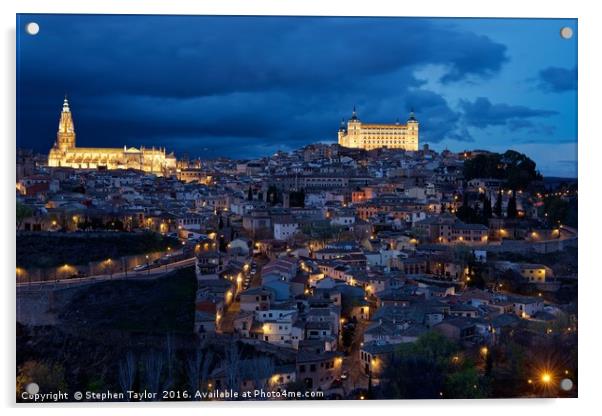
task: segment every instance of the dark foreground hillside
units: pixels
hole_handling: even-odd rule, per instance
[[[60,324],[55,326],[39,327],[28,327],[17,324],[17,389],[34,380],[47,391],[59,388],[99,390],[103,388],[119,388],[119,374],[125,360],[132,356],[141,365],[150,360],[155,361],[157,357],[164,357],[165,368],[161,372],[167,371],[169,363],[179,363],[178,368],[183,367],[186,357],[197,347],[197,341],[193,334],[194,304],[196,280],[192,269],[184,269],[174,274],[152,281],[111,281],[91,285],[81,290],[59,314]],[[135,383],[144,383],[143,379]]]
[[[190,333],[193,329],[196,281],[192,267],[159,279],[134,281],[130,280],[111,281],[89,286],[81,291],[64,309],[59,317],[66,330],[73,329],[93,332],[103,330],[161,333]]]

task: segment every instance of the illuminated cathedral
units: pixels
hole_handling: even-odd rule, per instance
[[[50,151],[48,158],[48,167],[68,167],[78,169],[134,169],[162,176],[168,176],[175,174],[177,161],[173,153],[167,154],[164,148],[125,147],[121,148],[88,148],[76,147],[76,135],[72,115],[67,98],[65,98],[60,118],[56,141]]]

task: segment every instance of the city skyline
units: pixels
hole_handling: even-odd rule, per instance
[[[577,34],[576,20],[530,19],[325,18],[311,17],[124,16],[64,15],[20,15],[20,27],[34,19],[42,28],[36,37],[19,32],[17,145],[45,153],[52,146],[56,132],[57,110],[65,92],[72,103],[81,146],[156,146],[194,157],[213,158],[220,156],[245,159],[271,155],[277,150],[289,151],[314,142],[334,143],[341,118],[348,119],[355,104],[362,120],[391,123],[404,120],[412,107],[421,123],[421,141],[440,151],[446,148],[455,151],[478,148],[501,152],[511,147],[532,157],[545,176],[577,177],[576,97],[576,35],[570,42],[559,37],[559,27],[568,25]],[[51,58],[54,65],[45,71],[34,71]],[[169,39],[156,35],[169,30]]]

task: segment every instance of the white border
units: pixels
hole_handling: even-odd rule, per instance
[[[69,0],[20,0],[9,4],[1,3],[2,12],[3,56],[1,68],[4,95],[0,101],[3,133],[3,167],[2,194],[6,203],[0,205],[4,222],[1,254],[5,272],[3,284],[5,329],[2,334],[2,372],[0,389],[4,406],[8,406],[11,414],[14,410],[14,297],[15,291],[12,279],[15,259],[14,231],[15,89],[15,13],[22,13],[204,14],[247,15],[349,15],[472,17],[558,17],[579,19],[579,127],[580,253],[580,281],[579,399],[555,400],[510,400],[411,402],[323,402],[210,404],[193,407],[182,405],[144,405],[126,409],[128,413],[142,411],[146,414],[163,414],[173,407],[175,412],[242,413],[246,416],[270,413],[304,414],[311,412],[365,414],[369,412],[416,412],[449,415],[471,412],[493,415],[523,412],[542,414],[575,414],[597,408],[596,399],[600,397],[600,354],[598,350],[601,329],[599,306],[601,293],[600,275],[595,268],[602,211],[602,200],[595,191],[599,188],[602,132],[600,126],[601,69],[599,40],[602,36],[602,19],[595,2],[550,0],[539,2],[520,0],[476,1],[472,0],[426,0],[398,2],[382,0],[359,1],[313,0],[298,1],[288,0],[216,0],[208,1],[176,0],[101,0],[97,2]],[[40,407],[46,415],[79,413],[103,414],[114,411],[121,413],[117,405],[98,407],[74,405]],[[20,410],[29,413],[37,408],[25,407]]]

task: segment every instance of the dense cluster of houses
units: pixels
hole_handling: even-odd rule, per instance
[[[336,145],[314,144],[290,153],[282,152],[258,160],[238,161],[223,159],[179,163],[177,177],[158,177],[134,171],[108,171],[31,167],[31,160],[24,156],[17,183],[18,200],[32,209],[20,226],[25,231],[65,232],[103,227],[127,231],[150,230],[194,241],[198,287],[195,305],[195,332],[204,340],[223,333],[254,346],[268,345],[289,358],[269,375],[279,384],[300,380],[310,389],[330,390],[346,371],[343,364],[345,331],[355,328],[359,343],[350,360],[376,381],[387,359],[400,343],[413,342],[428,331],[436,331],[463,345],[491,345],[523,321],[553,321],[565,313],[554,305],[543,303],[543,297],[518,295],[494,284],[478,290],[470,285],[477,265],[488,276],[510,273],[542,290],[552,290],[556,275],[548,265],[506,261],[488,261],[490,252],[556,251],[576,242],[575,230],[543,226],[537,196],[521,190],[511,195],[500,180],[481,178],[465,181],[461,169],[467,153],[435,152],[426,147],[416,152],[346,149]],[[491,200],[499,199],[504,213],[511,197],[515,199],[517,216],[492,215],[487,222],[471,223],[457,218],[457,211],[470,196],[472,201],[482,201],[482,195]]]
[[[344,332],[349,322],[362,329],[360,348],[355,352],[363,373],[372,376],[376,382],[388,355],[395,351],[399,343],[413,342],[428,331],[437,331],[446,337],[467,347],[496,344],[502,336],[526,321],[545,323],[565,318],[565,312],[554,305],[545,304],[541,296],[524,296],[501,291],[469,288],[461,269],[458,277],[430,274],[431,260],[425,258],[425,269],[414,268],[409,274],[401,267],[385,267],[367,261],[370,252],[355,245],[338,243],[305,255],[285,250],[272,254],[269,261],[262,267],[255,286],[244,289],[241,283],[255,266],[252,255],[243,260],[229,262],[227,253],[215,261],[217,268],[197,268],[198,287],[196,316],[199,335],[206,337],[215,332],[226,332],[252,344],[267,343],[282,349],[295,351],[298,357],[322,357],[320,376],[307,382],[307,386],[324,390],[341,374],[342,366],[324,367],[331,358],[342,357]],[[491,269],[502,271],[514,268],[527,282],[546,278],[536,276],[551,271],[542,265],[503,262],[490,264]],[[239,303],[227,326],[220,325],[220,321],[232,302]],[[205,258],[220,256],[214,253],[198,253],[196,263],[205,264]],[[296,380],[309,378],[297,373]]]

